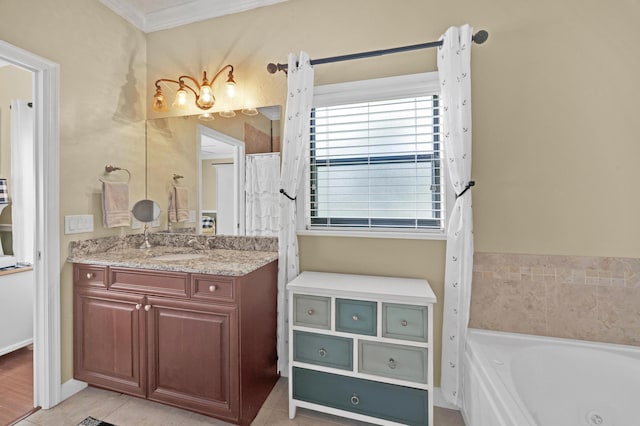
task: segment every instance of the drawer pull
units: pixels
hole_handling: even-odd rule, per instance
[[[355,394],[353,394],[350,399],[353,406],[358,405],[360,401],[358,396]]]
[[[358,321],[359,319],[358,315],[353,315],[352,318],[353,321]]]
[[[87,273],[86,275],[87,279],[91,279],[91,278],[95,277],[95,273]]]
[[[308,315],[310,316],[314,314],[314,310],[313,309],[309,309],[307,312]]]
[[[318,350],[318,353],[321,358],[325,358],[327,355],[327,353],[326,349],[322,348]]]
[[[140,310],[142,306],[141,304],[136,304],[135,307],[136,310]]]
[[[217,288],[218,287],[214,285],[210,285],[209,287],[209,291],[211,292],[215,292]]]
[[[394,369],[398,366],[397,365],[396,361],[392,358],[391,357],[388,361],[388,366],[390,369]]]
[[[409,324],[408,323],[407,320],[402,320],[401,323],[402,326],[405,327]]]
[[[148,312],[149,310],[150,312],[151,306],[151,305],[145,305],[144,310]]]

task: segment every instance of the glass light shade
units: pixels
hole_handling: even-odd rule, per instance
[[[168,112],[169,110],[164,96],[159,88],[158,88],[153,98],[152,111],[157,112]]]
[[[203,121],[212,121],[215,119],[214,114],[210,112],[205,112],[207,113],[200,114],[198,118]]]
[[[215,99],[213,95],[211,87],[203,84],[200,89],[198,98],[197,103],[200,108],[206,109],[211,107],[214,105]]]
[[[174,102],[172,106],[175,108],[180,109],[186,109],[187,107],[187,101],[188,95],[186,90],[184,89],[180,89],[176,91],[176,96]]]
[[[227,84],[227,95],[231,98],[233,98],[235,95],[235,82],[229,82],[229,81],[225,84]]]
[[[226,110],[228,111],[223,111],[219,112],[219,115],[222,117],[227,118],[231,118],[236,116],[236,115],[235,111],[231,110]]]
[[[253,116],[258,115],[259,111],[255,108],[243,108],[241,111],[244,115],[249,116]]]

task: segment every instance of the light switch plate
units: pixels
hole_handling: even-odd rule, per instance
[[[93,215],[89,214],[89,215],[64,215],[65,229],[65,234],[72,234],[93,232],[94,228],[93,221]]]

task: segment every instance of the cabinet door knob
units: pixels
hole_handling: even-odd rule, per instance
[[[150,312],[151,306],[151,305],[145,305],[144,310],[148,312],[149,310]]]
[[[401,323],[402,326],[405,327],[409,324],[408,323],[407,320],[402,320]]]
[[[210,285],[209,287],[209,291],[212,292],[216,291],[217,287],[216,285]]]
[[[395,369],[397,365],[396,361],[392,358],[391,357],[388,361],[388,367],[391,369]]]
[[[308,315],[310,316],[314,314],[314,310],[313,309],[309,309],[307,312]]]
[[[91,279],[91,278],[95,277],[95,273],[90,273],[92,272],[86,274],[87,279]]]
[[[353,394],[350,399],[352,404],[354,405],[358,405],[360,401],[358,396],[357,394]]]
[[[327,354],[327,353],[326,349],[322,348],[318,350],[318,353],[321,358],[325,358]]]
[[[141,304],[136,304],[135,307],[136,310],[140,310],[142,306]]]
[[[353,321],[358,321],[359,319],[358,315],[353,315],[352,318]]]

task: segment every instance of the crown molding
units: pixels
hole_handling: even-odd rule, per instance
[[[128,0],[99,0],[104,4],[146,33],[158,31],[213,18],[245,11],[282,2],[288,0],[198,0],[186,1],[182,4],[145,13],[137,8]]]

